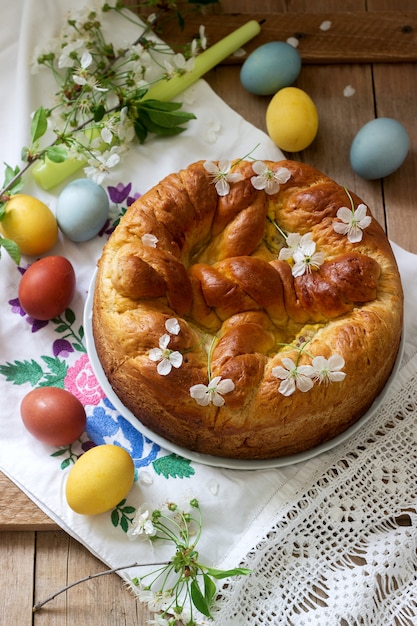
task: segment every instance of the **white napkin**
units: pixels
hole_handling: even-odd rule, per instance
[[[207,563],[220,567],[236,567],[270,524],[268,503],[286,502],[302,487],[314,468],[323,463],[324,456],[295,465],[253,471],[228,469],[180,460],[134,431],[106,401],[96,384],[86,353],[70,349],[55,356],[53,348],[64,335],[51,321],[40,329],[18,310],[16,302],[20,271],[4,253],[0,263],[0,394],[8,400],[3,402],[0,420],[0,468],[55,521],[109,566],[117,567],[135,560],[145,562],[154,559],[147,544],[131,544],[120,524],[114,525],[109,513],[93,517],[80,516],[69,510],[64,494],[66,479],[72,463],[70,456],[82,453],[79,444],[55,457],[56,450],[32,438],[21,422],[19,406],[25,394],[51,376],[64,378],[64,385],[85,401],[88,418],[87,432],[82,441],[114,442],[127,448],[135,459],[138,477],[128,497],[128,504],[137,508],[144,502],[156,508],[170,499],[181,505],[196,496],[200,502],[204,518],[200,552]],[[111,184],[132,183],[132,193],[143,193],[167,174],[200,159],[236,158],[245,155],[258,145],[254,157],[279,160],[283,156],[268,137],[230,109],[202,79],[183,95],[184,108],[196,114],[197,120],[191,122],[183,134],[172,139],[154,139],[130,151]],[[68,10],[83,6],[84,0],[4,0],[2,6],[2,28],[0,32],[0,66],[3,86],[7,86],[7,94],[0,99],[0,161],[15,166],[19,161],[21,147],[28,143],[30,115],[40,104],[48,105],[45,96],[53,93],[51,81],[44,74],[30,75],[29,63],[38,42],[51,40],[60,28]],[[79,336],[88,286],[105,240],[102,236],[82,244],[71,243],[62,237],[50,254],[61,254],[72,261],[77,274],[77,291],[71,306],[76,317],[69,331]],[[405,353],[408,360],[416,350],[417,323],[412,313],[417,305],[416,277],[417,269],[416,257],[394,245],[404,283],[406,298]],[[117,16],[111,15],[111,33],[117,42],[126,43],[136,38],[133,27]],[[57,197],[64,184],[50,193],[38,189],[28,173],[24,191],[37,196],[54,210]],[[25,267],[34,259],[22,258],[21,266]]]

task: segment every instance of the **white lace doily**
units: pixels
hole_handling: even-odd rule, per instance
[[[312,474],[301,492],[274,510],[273,521],[262,539],[247,555],[242,565],[253,570],[251,576],[230,580],[222,591],[222,602],[215,621],[216,626],[300,626],[309,625],[332,626],[411,626],[417,624],[417,453],[417,355],[401,371],[397,382],[377,416],[344,445],[327,454],[318,464],[316,460],[307,465]]]

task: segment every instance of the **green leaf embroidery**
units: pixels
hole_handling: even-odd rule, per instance
[[[43,360],[49,368],[49,372],[44,373],[44,378],[41,382],[41,386],[54,386],[64,388],[64,381],[67,371],[68,367],[67,363],[63,360],[56,358],[45,356],[41,356]]]
[[[11,382],[16,385],[19,385],[29,383],[33,386],[36,386],[43,376],[43,371],[41,366],[34,360],[29,361],[25,360],[23,361],[15,361],[12,363],[7,362],[5,365],[0,365],[0,373],[6,377],[7,382]]]
[[[131,506],[124,506],[126,502],[126,499],[123,499],[116,507],[111,513],[111,521],[114,527],[120,526],[123,531],[127,533],[130,524],[133,518],[128,516],[135,513],[136,509]]]
[[[152,464],[156,473],[163,476],[167,479],[171,477],[176,478],[181,478],[193,476],[195,474],[195,470],[190,465],[191,461],[173,453],[155,460]]]
[[[7,382],[11,382],[15,385],[21,385],[26,383],[30,383],[32,387],[39,386],[43,387],[48,386],[64,387],[64,381],[68,367],[65,361],[53,357],[41,356],[42,359],[48,367],[49,371],[44,372],[42,366],[34,360],[15,361],[12,363],[8,362],[4,365],[0,365],[0,373],[6,377]]]

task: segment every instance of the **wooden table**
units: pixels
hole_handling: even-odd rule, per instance
[[[201,22],[205,24],[210,44],[251,17],[265,18],[262,34],[245,48],[248,52],[266,41],[297,36],[304,67],[296,85],[308,92],[317,106],[320,120],[319,134],[313,144],[302,153],[288,156],[313,165],[357,193],[370,206],[392,240],[409,251],[417,253],[417,119],[415,105],[417,101],[417,2],[413,0],[321,0],[224,0],[210,14],[193,18],[185,24],[192,34]],[[117,574],[89,581],[60,596],[39,613],[32,615],[32,605],[67,583],[104,569],[100,562],[50,520],[16,487],[0,473],[0,596],[0,624],[15,624],[19,626],[142,625],[151,616],[124,588]],[[411,149],[406,161],[398,171],[384,180],[366,181],[354,174],[349,163],[349,149],[354,135],[362,125],[377,116],[395,118],[404,124],[410,135]],[[250,95],[240,86],[238,61],[230,58],[227,63],[209,73],[207,79],[216,92],[234,109],[256,126],[265,130],[265,113],[269,98]],[[349,85],[356,91],[352,97],[344,97],[344,88]],[[330,31],[319,30],[323,20],[331,21]]]

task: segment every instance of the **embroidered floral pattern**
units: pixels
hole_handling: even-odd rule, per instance
[[[65,388],[81,401],[85,405],[97,405],[104,396],[104,392],[101,388],[93,371],[87,353],[78,359],[74,366],[68,368],[67,374],[64,380]]]

